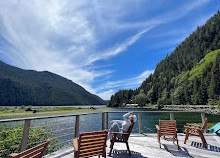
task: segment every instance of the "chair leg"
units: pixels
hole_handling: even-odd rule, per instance
[[[115,133],[111,142],[109,155],[110,157],[113,149],[114,143],[116,139],[116,136]]]
[[[106,149],[105,147],[103,154],[102,152],[102,157],[106,158]]]
[[[77,157],[78,153],[77,151],[74,151],[74,158],[75,158],[79,157],[78,156]]]
[[[130,156],[131,154],[131,152],[129,148],[128,142],[126,142],[127,149],[129,153]]]
[[[185,145],[187,140],[188,140],[189,134],[187,130],[184,142]]]
[[[178,151],[180,149],[179,146],[177,135],[176,136],[177,145]]]
[[[173,145],[175,142],[175,136],[173,136]]]
[[[112,140],[110,147],[109,157],[110,156],[111,156],[112,151],[114,144],[114,142]]]
[[[157,130],[157,138],[160,148],[161,148],[160,138],[160,134]]]
[[[160,137],[159,135],[158,140],[159,146],[161,149]]]
[[[207,148],[206,140],[205,140],[204,136],[200,131],[199,134],[202,141],[204,147]]]

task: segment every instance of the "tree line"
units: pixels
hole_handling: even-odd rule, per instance
[[[178,46],[175,49],[172,53],[158,63],[153,74],[152,74],[143,82],[139,88],[132,90],[120,90],[112,96],[108,106],[119,106],[125,104],[134,103],[138,103],[139,105],[154,104],[174,105],[189,104],[199,105],[212,104],[218,104],[220,99],[220,36],[220,12],[218,11],[215,15],[208,20],[205,25],[196,27],[198,28],[191,34]]]

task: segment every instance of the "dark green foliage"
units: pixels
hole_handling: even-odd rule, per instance
[[[86,105],[105,104],[107,103],[97,96],[90,93],[80,86],[69,80],[58,75],[48,72],[40,72],[20,69],[6,64],[0,61],[0,105]]]
[[[220,11],[211,18],[204,26],[198,26],[196,31],[191,34],[168,56],[157,64],[156,68],[153,74],[148,77],[136,91],[135,89],[132,97],[136,95],[143,89],[148,98],[149,103],[152,104],[162,103],[164,104],[175,104],[179,105],[184,104],[217,104],[219,100],[220,90],[220,49]],[[118,97],[118,93],[112,96],[113,101],[117,96],[117,103],[122,105],[124,97],[119,96]],[[111,100],[110,103],[111,106]]]
[[[148,100],[148,99],[144,92],[143,91],[142,89],[139,94],[135,96],[134,100],[136,104],[138,104],[140,106],[145,106]]]
[[[122,105],[123,103],[128,104],[134,103],[134,94],[137,94],[133,91],[135,90],[119,90],[116,94],[114,98],[112,95],[110,102],[109,100],[109,105],[117,107]]]
[[[0,128],[0,150],[3,151],[4,149],[4,152],[0,153],[0,157],[7,158],[8,155],[12,153],[19,153],[20,151],[21,139],[22,141],[23,128],[24,128],[22,124],[20,124],[16,123],[12,125],[2,126]],[[49,138],[50,140],[50,144],[46,151],[46,155],[47,153],[51,153],[58,150],[60,146],[56,143],[60,143],[59,142],[58,138],[54,138],[52,135],[52,129],[48,129],[43,125],[39,127],[35,128],[34,129],[34,124],[32,124],[29,133],[28,144],[28,148],[34,147],[35,146],[44,142]]]

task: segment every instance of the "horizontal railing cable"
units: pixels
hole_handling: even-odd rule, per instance
[[[109,113],[127,113],[127,111],[106,111],[104,112],[88,113],[76,114],[62,115],[50,116],[34,117],[24,118],[12,119],[8,119],[0,120],[0,123],[11,122],[18,121],[33,120],[46,119],[65,117],[77,116],[86,115],[100,114],[108,112]],[[169,112],[176,113],[180,113],[180,111],[134,111],[134,113],[140,113],[138,112],[145,113],[171,113]],[[196,113],[198,112],[185,111],[181,111],[181,113]]]
[[[56,142],[53,144],[61,145],[59,148],[63,148],[62,144],[67,146],[71,144],[66,142],[72,142],[73,137],[78,137],[80,132],[88,130],[87,128],[79,128],[79,123],[84,119],[80,119],[79,120],[80,116],[87,115],[102,114],[102,120],[100,120],[100,126],[93,127],[96,130],[103,129],[103,125],[109,127],[110,120],[114,119],[118,119],[119,116],[111,114],[118,113],[126,113],[129,111],[109,111],[105,112],[98,112],[88,113],[76,114],[60,115],[52,116],[34,117],[15,119],[0,120],[0,123],[5,123],[9,122],[22,121],[29,122],[32,120],[39,120],[43,119],[47,123],[42,124],[44,121],[33,121],[34,123],[28,128],[29,132],[26,136],[28,140],[27,146],[31,146],[33,145],[42,143],[44,141],[41,139],[35,139],[42,136],[42,138],[50,137],[51,142]],[[179,116],[178,113],[184,113],[186,112],[174,111],[134,111],[135,114],[138,113],[138,116],[141,116],[135,125],[133,131],[137,132],[140,128],[139,133],[155,133],[156,129],[155,125],[159,123],[159,120],[168,120],[173,119],[177,121],[177,128],[180,133],[184,130],[184,126],[186,122],[192,123],[198,123],[196,122],[202,123],[200,115],[192,116]],[[0,131],[0,134],[4,134],[4,132],[8,132],[23,131],[23,127],[22,129],[16,129],[5,131],[7,130]],[[53,118],[63,118],[65,117],[75,117],[70,119],[63,119],[70,121],[57,120]],[[14,138],[0,141],[0,143],[6,142],[14,140]],[[17,140],[23,139],[22,137],[18,137]],[[6,151],[13,147],[13,145],[9,149],[1,150]],[[37,142],[28,142],[32,140]],[[160,114],[156,117],[155,114]],[[16,146],[20,148],[21,146],[15,145]],[[199,113],[197,112],[190,112],[193,113]],[[90,127],[89,130],[93,130]],[[52,119],[48,121],[47,119]],[[189,113],[188,111],[185,113]],[[35,130],[37,131],[35,134]],[[102,123],[102,128],[101,126]]]

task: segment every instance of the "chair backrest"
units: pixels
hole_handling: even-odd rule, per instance
[[[107,137],[108,131],[104,130],[106,131],[99,131],[91,132],[81,133],[79,139],[78,155],[78,157],[88,157],[92,156],[101,155],[105,154],[106,144]]]
[[[132,131],[134,124],[134,122],[132,122],[127,132],[125,133],[129,133],[129,135],[125,135],[124,137],[124,141],[127,141]]]
[[[172,136],[175,136],[176,134],[176,121],[174,120],[159,120],[159,123],[161,135],[162,135],[166,136],[164,135],[170,136],[168,135]]]
[[[208,123],[208,119],[206,118],[204,123],[203,124],[202,129],[206,129],[207,123]]]
[[[47,141],[41,144],[29,149],[24,151],[20,153],[13,153],[8,156],[8,158],[28,158],[32,157],[37,158],[42,158],[45,152],[47,147],[49,144],[50,140],[48,139]]]

